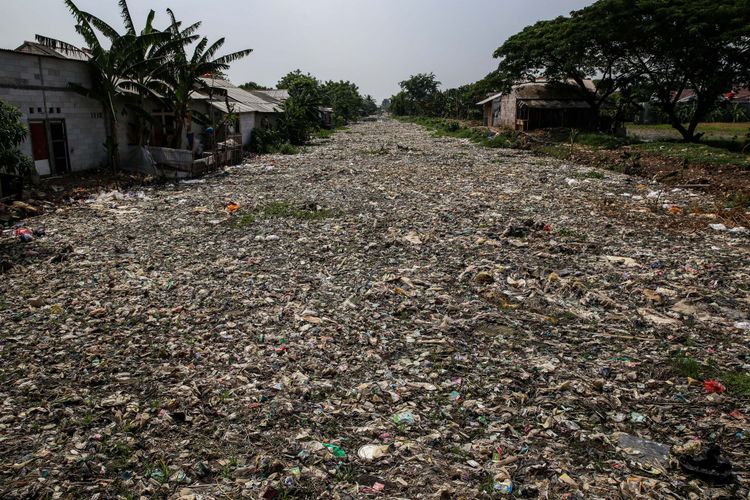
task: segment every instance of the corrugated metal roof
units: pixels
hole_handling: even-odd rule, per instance
[[[69,49],[62,46],[52,47],[36,42],[26,41],[15,51],[22,53],[55,57],[63,59],[87,62],[90,58],[89,53],[84,49]]]
[[[496,94],[491,96],[482,101],[478,102],[477,105],[483,105],[492,101],[493,101],[498,98],[502,97],[503,93],[498,93]]]
[[[250,92],[244,90],[225,80],[212,78],[202,78],[203,82],[210,87],[221,90],[221,96],[214,95],[211,103],[216,109],[220,109],[225,113],[227,107],[222,94],[225,92],[230,102],[229,103],[234,112],[239,113],[261,112],[262,113],[277,113],[282,111],[281,107],[276,103],[265,99]]]
[[[251,91],[253,94],[262,98],[269,98],[275,101],[282,102],[286,101],[289,97],[289,92],[285,89],[277,89],[273,90],[259,90]]]
[[[519,100],[578,100],[583,101],[584,90],[577,86],[559,83],[527,83],[513,88]]]
[[[587,109],[591,107],[590,104],[585,101],[579,100],[525,100],[521,101],[521,105],[524,105],[532,109]]]

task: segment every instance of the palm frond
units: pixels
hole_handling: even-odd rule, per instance
[[[170,30],[174,32],[175,33],[179,33],[179,29],[181,25],[181,22],[178,22],[175,16],[173,11],[169,8],[166,9],[171,21]]]
[[[153,27],[153,22],[155,18],[155,12],[154,10],[150,10],[148,15],[144,29],[141,34],[147,34],[152,32],[156,30]]]
[[[198,63],[203,60],[203,53],[205,49],[208,44],[208,39],[204,37],[201,40],[195,48],[192,56],[191,61],[194,64]]]
[[[202,24],[200,21],[193,24],[182,30],[181,30],[180,34],[185,37],[188,37],[194,35],[198,30]]]
[[[121,16],[125,25],[126,30],[130,33],[135,34],[135,26],[132,19],[129,8],[127,4],[127,0],[120,0],[118,1],[120,8],[121,12]]]
[[[86,12],[82,12],[82,15],[85,16],[86,21],[89,23],[111,41],[113,42],[121,36],[115,29],[99,18],[91,14]]]
[[[250,49],[235,52],[221,57],[213,61],[213,63],[223,65],[228,65],[235,61],[243,58],[249,55],[254,50]]]
[[[225,38],[220,38],[204,51],[202,58],[202,61],[209,62],[213,60],[214,56],[221,48],[225,42]]]
[[[75,28],[76,32],[81,35],[83,39],[84,39],[93,58],[101,58],[102,54],[105,52],[96,34],[90,25],[84,21],[84,22],[77,24]]]

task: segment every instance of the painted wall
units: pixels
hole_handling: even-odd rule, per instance
[[[514,92],[510,92],[509,94],[503,95],[500,104],[499,123],[497,124],[501,127],[515,129],[517,100]]]
[[[242,142],[243,146],[249,145],[253,131],[259,124],[257,119],[258,113],[252,112],[254,113],[239,113],[239,129],[241,133],[242,137]]]
[[[71,171],[79,171],[99,167],[106,164],[107,156],[105,147],[106,133],[104,116],[102,107],[97,101],[85,97],[67,88],[69,82],[89,87],[91,83],[87,65],[81,62],[0,50],[0,99],[17,107],[23,115],[23,121],[64,119],[66,127]],[[31,142],[28,138],[22,146],[22,151],[31,157]]]

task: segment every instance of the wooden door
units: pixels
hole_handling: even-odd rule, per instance
[[[32,153],[34,161],[49,160],[49,147],[46,129],[44,122],[31,122],[29,125],[31,141],[32,141]]]

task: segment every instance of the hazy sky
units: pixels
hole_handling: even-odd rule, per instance
[[[157,27],[167,24],[166,8],[170,6],[185,25],[199,20],[203,21],[201,33],[213,40],[225,36],[227,52],[251,47],[255,51],[247,58],[234,64],[228,73],[236,84],[251,80],[271,87],[288,71],[299,68],[322,79],[350,80],[358,84],[363,93],[372,94],[378,101],[397,92],[399,82],[418,72],[434,72],[446,88],[477,81],[497,66],[491,54],[506,38],[539,19],[548,19],[591,4],[592,0],[170,0],[129,0],[130,9],[138,27],[142,26],[149,8],[157,11]],[[61,0],[2,0],[3,12],[0,22],[0,48],[13,49],[37,33],[81,45],[82,41],[75,32],[72,18]],[[117,27],[121,26],[116,0],[76,0],[79,8],[92,12]]]

